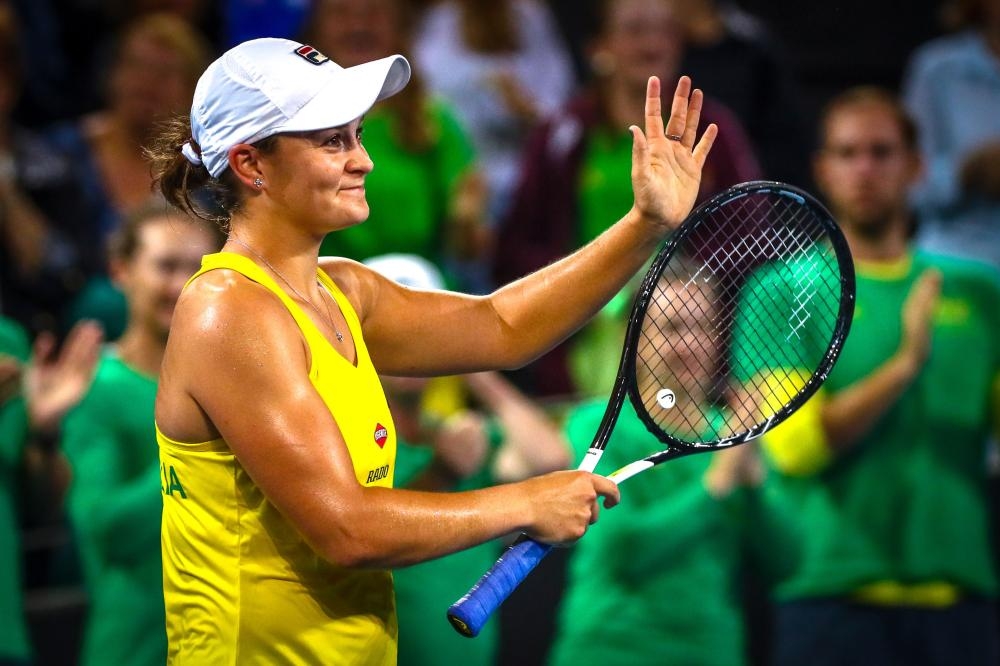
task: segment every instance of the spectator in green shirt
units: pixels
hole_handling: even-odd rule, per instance
[[[0,664],[9,665],[29,664],[32,653],[22,606],[21,559],[16,491],[28,447],[34,445],[41,455],[33,457],[44,464],[47,480],[56,482],[62,475],[45,443],[53,439],[63,415],[79,401],[91,382],[102,337],[101,328],[91,321],[81,322],[72,329],[56,355],[54,338],[47,334],[39,335],[31,350],[27,332],[13,320],[0,316],[0,618]]]
[[[158,203],[135,212],[111,238],[110,273],[128,302],[129,318],[123,336],[103,350],[93,384],[82,401],[65,419],[61,446],[72,467],[72,481],[66,501],[80,551],[89,603],[80,663],[84,665],[162,665],[167,657],[160,548],[161,478],[153,422],[157,378],[175,303],[187,279],[199,269],[201,256],[216,251],[221,244],[218,232],[203,222],[191,219]]]
[[[487,187],[476,165],[471,141],[446,102],[428,94],[419,72],[413,71],[408,85],[397,94],[371,109],[364,118],[364,145],[378,166],[365,180],[370,216],[363,224],[327,237],[321,248],[320,255],[338,255],[360,260],[387,253],[411,253],[433,261],[444,274],[450,286],[483,294],[487,289],[485,260],[492,236],[486,221]],[[396,53],[410,53],[410,30],[414,22],[405,0],[373,0],[361,3],[338,0],[320,0],[314,4],[305,40],[345,68]]]
[[[796,507],[793,533],[800,554],[794,570],[774,588],[777,602],[775,661],[779,665],[916,664],[996,665],[1000,660],[996,603],[998,580],[990,538],[986,459],[987,442],[1000,417],[1000,277],[988,266],[914,250],[907,194],[921,172],[915,126],[893,94],[873,88],[857,88],[833,98],[821,117],[815,179],[847,238],[856,263],[857,289],[854,323],[840,357],[823,388],[797,413],[762,439],[771,470],[767,483],[785,505]]]

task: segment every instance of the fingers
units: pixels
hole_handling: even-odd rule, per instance
[[[718,127],[713,123],[708,126],[705,130],[693,151],[693,155],[700,170],[703,166],[718,134]]]
[[[36,338],[33,344],[32,354],[34,363],[46,363],[51,357],[56,345],[56,339],[54,334],[48,331],[42,331]]]
[[[100,351],[100,346],[103,340],[103,328],[94,321],[81,321],[72,328],[68,335],[61,354],[61,360],[74,368],[83,369],[93,368],[96,364]]]
[[[667,138],[674,137],[681,137],[682,142],[685,138],[688,125],[689,105],[689,99],[691,95],[691,78],[682,75],[678,81],[672,101],[670,117],[667,124],[666,133]],[[653,136],[648,132],[649,121],[648,110],[650,105],[649,92],[647,92],[647,136]],[[693,143],[694,134],[691,134],[691,142],[684,144],[690,147]],[[691,131],[697,131],[697,123],[695,123]],[[657,80],[657,94],[659,94],[659,84]],[[662,118],[660,122],[662,128]]]
[[[594,488],[599,497],[604,497],[604,506],[607,508],[612,508],[620,502],[620,491],[616,483],[606,477],[594,474],[593,477]]]
[[[632,163],[632,174],[640,173],[642,167],[648,160],[648,144],[645,137],[640,129],[637,126],[633,125],[628,128],[633,138]]]
[[[923,298],[935,298],[939,295],[942,281],[942,275],[940,271],[936,269],[926,269],[919,277],[915,289],[919,289]]]
[[[700,89],[694,89],[691,94],[688,103],[684,130],[681,141],[686,147],[690,148],[694,146],[704,99],[704,95]]]
[[[629,128],[633,136],[633,170],[648,155],[648,146],[647,142],[661,137],[677,141],[686,147],[693,150],[699,169],[703,166],[718,134],[718,127],[713,124],[706,128],[700,140],[696,142],[698,129],[704,104],[704,93],[699,89],[692,90],[691,79],[687,76],[681,76],[677,83],[671,105],[670,118],[664,128],[660,96],[660,80],[656,77],[650,77],[647,87],[647,95],[645,109],[645,136],[634,126]]]
[[[664,127],[662,115],[660,80],[655,76],[651,76],[648,81],[647,86],[647,95],[645,103],[645,136],[651,138],[658,138],[664,136]],[[674,104],[677,105],[677,99],[675,94]]]

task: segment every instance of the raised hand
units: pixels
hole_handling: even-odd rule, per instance
[[[635,208],[641,215],[662,228],[664,234],[677,227],[692,209],[699,190],[704,163],[718,133],[717,125],[710,124],[696,143],[696,135],[703,103],[703,93],[698,89],[692,91],[690,77],[682,76],[678,82],[671,105],[670,116],[665,126],[662,118],[660,80],[655,76],[649,78],[645,107],[645,133],[635,126],[629,127],[633,136],[632,181]]]
[[[446,468],[448,472],[458,480],[465,479],[477,473],[484,465],[489,454],[489,444],[484,416],[467,409],[448,418],[433,435],[431,443],[435,456],[435,461]]]
[[[912,370],[915,374],[924,363],[930,351],[934,312],[940,297],[942,275],[935,269],[927,269],[917,279],[912,286],[904,304],[901,317],[902,323],[902,335],[900,351],[911,363]]]
[[[40,334],[35,342],[32,359],[25,369],[24,380],[24,390],[33,427],[41,431],[53,431],[63,416],[81,400],[88,390],[93,379],[103,337],[103,331],[96,322],[84,321],[75,325],[68,335],[59,353],[55,355],[55,339],[49,334]]]

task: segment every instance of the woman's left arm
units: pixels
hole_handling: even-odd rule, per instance
[[[380,373],[410,375],[453,373],[517,367],[531,361],[567,337],[602,307],[643,265],[665,236],[688,215],[696,198],[704,163],[718,130],[711,124],[696,143],[703,96],[685,76],[678,82],[666,128],[661,114],[660,81],[652,76],[647,89],[644,132],[634,125],[630,128],[633,138],[632,181],[634,204],[629,213],[597,238],[563,259],[482,297],[408,290],[354,263],[324,263],[324,267],[341,279],[361,317],[366,344]]]

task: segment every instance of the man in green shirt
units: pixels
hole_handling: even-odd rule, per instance
[[[820,149],[815,161],[817,182],[846,235],[857,266],[857,304],[851,333],[824,388],[797,414],[764,437],[763,443],[772,471],[768,484],[787,506],[794,506],[797,565],[775,588],[777,603],[775,658],[776,664],[997,664],[1000,658],[995,605],[998,583],[990,541],[986,461],[987,442],[1000,414],[1000,280],[992,269],[966,261],[925,254],[913,249],[906,194],[921,170],[914,126],[896,99],[885,91],[860,87],[834,98],[821,118]]]
[[[111,242],[111,275],[124,294],[130,311],[123,336],[102,352],[94,382],[83,400],[65,419],[61,445],[74,473],[66,502],[81,554],[89,603],[81,661],[82,665],[161,666],[167,658],[160,550],[161,492],[185,492],[162,479],[152,421],[158,374],[176,300],[187,279],[199,269],[201,257],[219,249],[219,235],[204,224],[167,210],[164,204],[154,204],[128,218]]]

